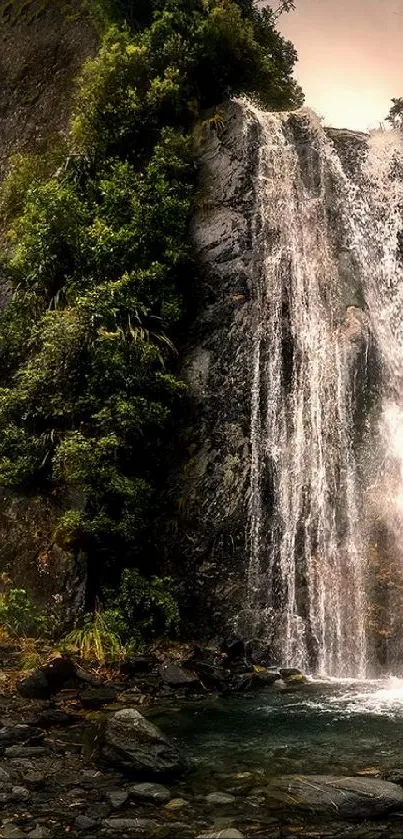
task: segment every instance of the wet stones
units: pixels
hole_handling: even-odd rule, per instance
[[[294,812],[306,812],[312,815],[331,817],[332,821],[354,819],[376,819],[393,812],[403,810],[403,790],[395,784],[372,778],[320,776],[283,776],[272,780],[267,791],[268,805],[277,811]]]
[[[183,772],[185,764],[174,744],[154,725],[144,718],[137,710],[128,708],[117,712],[110,717],[106,724],[104,745],[102,751],[103,757],[109,762],[126,772],[133,774],[141,774],[146,777],[177,775]]]
[[[147,783],[140,783],[130,787],[129,793],[131,797],[140,801],[150,801],[159,804],[166,804],[171,798],[171,793],[167,788],[159,784]]]

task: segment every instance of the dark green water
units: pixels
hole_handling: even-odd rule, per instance
[[[360,773],[383,773],[403,767],[403,680],[391,678],[383,681],[360,683],[311,683],[297,690],[272,689],[250,696],[207,699],[203,704],[183,704],[155,717],[155,721],[184,747],[198,775],[216,775],[230,771],[247,772],[261,771],[266,775],[290,774],[294,773],[350,775]]]

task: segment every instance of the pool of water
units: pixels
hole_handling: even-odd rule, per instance
[[[272,688],[257,694],[232,697],[210,698],[201,703],[184,703],[159,714],[154,718],[163,730],[178,741],[188,755],[197,774],[219,774],[231,771],[246,772],[259,771],[267,775],[279,775],[296,773],[349,775],[364,774],[384,774],[403,767],[403,680],[391,677],[378,681],[357,682],[345,681],[312,681],[297,689]]]

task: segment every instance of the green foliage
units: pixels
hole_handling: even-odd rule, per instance
[[[275,28],[276,11],[256,9],[251,0],[85,0],[66,5],[94,15],[104,30],[98,55],[86,62],[78,79],[70,130],[66,139],[44,157],[14,156],[0,194],[0,210],[7,223],[7,236],[1,259],[1,272],[10,292],[8,305],[0,313],[0,485],[15,489],[21,487],[78,499],[57,523],[53,538],[64,548],[87,552],[93,590],[131,564],[142,568],[149,559],[150,525],[164,461],[167,437],[185,388],[175,374],[175,340],[192,296],[193,267],[189,229],[196,175],[194,129],[202,109],[211,108],[216,115],[218,104],[229,95],[253,92],[270,109],[300,105],[301,93],[291,76],[296,52]],[[168,580],[152,576],[157,567],[152,556],[149,581],[136,571],[124,573],[120,592],[112,610],[135,623],[140,637],[177,630],[178,613]],[[91,631],[100,630],[105,617],[96,616]]]
[[[35,638],[40,636],[46,631],[47,625],[46,616],[39,611],[24,589],[12,588],[0,596],[0,628],[12,637],[16,638],[29,637]]]
[[[125,650],[118,635],[113,630],[109,625],[107,613],[102,613],[97,611],[92,615],[87,615],[84,619],[83,626],[70,632],[64,640],[64,645],[69,648],[73,649],[82,661],[100,665],[122,661],[125,656]]]
[[[147,579],[135,569],[126,569],[122,572],[119,590],[116,594],[110,593],[107,614],[115,629],[127,643],[135,641],[140,645],[154,637],[166,635],[171,637],[178,635],[180,619],[178,604],[174,596],[172,580],[168,577]]]

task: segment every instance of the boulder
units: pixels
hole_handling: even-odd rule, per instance
[[[403,790],[395,784],[374,778],[325,776],[283,776],[272,780],[267,791],[268,802],[276,811],[281,810],[289,812],[308,812],[312,815],[329,817],[333,820],[375,819],[403,809]]]
[[[185,765],[177,749],[157,727],[143,717],[137,710],[129,708],[115,713],[108,719],[105,730],[105,737],[102,752],[103,756],[106,760],[124,771],[148,777],[178,775],[184,770]]]
[[[70,679],[74,678],[76,674],[76,666],[68,655],[62,655],[56,657],[44,665],[38,668],[17,683],[17,688],[19,692],[24,698],[41,699],[46,699],[52,694],[58,693]]]
[[[188,690],[201,688],[200,680],[192,673],[185,671],[180,665],[171,663],[171,664],[164,665],[159,668],[164,684],[174,689],[184,689]]]

